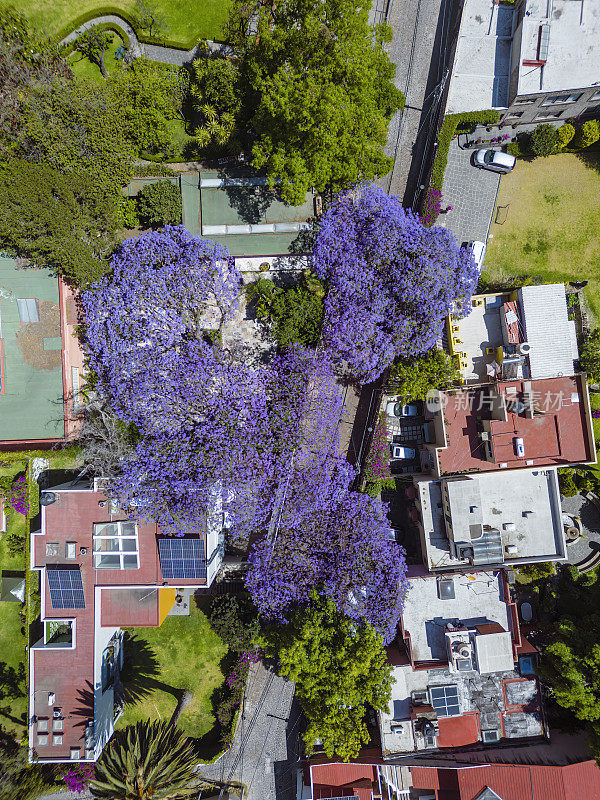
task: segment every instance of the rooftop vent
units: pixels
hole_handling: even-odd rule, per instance
[[[482,741],[485,743],[492,743],[500,741],[500,732],[496,728],[492,730],[482,730]]]

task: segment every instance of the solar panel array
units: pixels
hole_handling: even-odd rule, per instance
[[[53,609],[85,609],[85,600],[82,582],[81,574],[78,569],[58,569],[46,568],[51,601]]]
[[[430,692],[431,704],[437,712],[438,716],[455,716],[460,714],[458,694],[458,690],[456,685],[445,685],[447,686],[430,687]]]
[[[204,540],[196,538],[166,538],[158,540],[160,562],[163,579],[193,579],[206,580],[206,560]]]

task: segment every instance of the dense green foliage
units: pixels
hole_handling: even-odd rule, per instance
[[[301,280],[296,285],[286,288],[277,287],[271,280],[261,278],[247,287],[247,297],[254,304],[258,318],[271,323],[273,336],[282,348],[295,344],[302,344],[308,347],[315,347],[320,335],[323,317],[323,302],[324,290],[321,280],[304,272]]]
[[[143,187],[138,196],[138,213],[140,221],[145,225],[151,227],[162,227],[166,225],[177,225],[181,223],[182,208],[180,187],[168,180],[161,180]]]
[[[95,778],[90,785],[93,796],[102,800],[172,800],[196,796],[199,790],[199,778],[193,774],[196,760],[192,743],[181,730],[165,721],[148,723],[139,722],[116,733],[104,750],[96,765]]]
[[[563,569],[560,574],[555,613],[548,626],[550,642],[543,650],[539,673],[543,680],[549,685],[551,693],[558,705],[572,712],[576,719],[586,723],[591,736],[592,751],[596,759],[600,757],[600,660],[600,582],[595,572],[579,575],[576,570]]]
[[[566,147],[573,138],[575,134],[575,130],[574,126],[569,123],[565,123],[560,127],[558,129],[558,146],[562,148]]]
[[[0,728],[0,800],[13,800],[17,797],[21,800],[29,800],[38,797],[44,789],[48,787],[50,780],[49,771],[28,763],[28,753],[26,747],[19,748],[16,744],[4,739],[3,733]]]
[[[529,136],[529,150],[534,157],[545,157],[555,152],[560,142],[559,134],[555,126],[548,123],[543,123],[536,126]]]
[[[429,185],[433,189],[442,189],[444,173],[446,168],[450,143],[458,130],[468,131],[478,124],[496,124],[500,118],[500,112],[493,110],[447,115],[444,119],[439,131],[437,141],[438,145]]]
[[[391,693],[391,667],[387,660],[381,638],[370,625],[350,620],[338,611],[332,601],[320,599],[313,595],[310,608],[295,613],[290,624],[279,633],[279,649],[280,673],[296,682],[296,692],[308,721],[304,738],[307,749],[311,751],[317,740],[321,740],[326,755],[330,758],[336,754],[345,761],[356,758],[362,745],[369,741],[365,718],[367,704],[376,710],[387,708]]]
[[[112,41],[112,34],[107,30],[101,29],[97,27],[93,27],[84,31],[76,40],[74,45],[74,49],[83,55],[90,61],[98,66],[103,76],[107,77],[107,72],[105,64],[105,53]]]
[[[198,116],[199,124],[195,131],[199,146],[205,148],[212,144],[221,147],[228,145],[231,150],[239,149],[240,143],[236,135],[236,125],[241,109],[241,86],[239,68],[231,60],[212,55],[206,49],[202,56],[194,61],[191,70],[190,92],[193,108]]]
[[[421,356],[397,362],[391,369],[387,384],[408,402],[412,400],[425,400],[429,391],[446,387],[458,379],[458,371],[452,359],[447,352],[438,348],[433,348]]]
[[[585,122],[578,128],[572,141],[572,146],[575,148],[586,148],[600,139],[600,125],[598,120],[589,120]]]
[[[0,242],[3,247],[32,259],[37,266],[45,266],[75,278],[83,284],[97,280],[105,269],[102,257],[112,245],[111,234],[115,224],[115,216],[118,212],[114,198],[100,194],[83,169],[66,174],[45,164],[36,164],[15,158],[0,164],[0,203],[4,211],[0,217]]]
[[[232,651],[239,653],[254,651],[260,632],[260,626],[257,611],[250,600],[246,595],[225,595],[214,598],[208,615],[211,627]]]
[[[531,583],[539,580],[543,580],[551,576],[555,573],[555,565],[551,562],[541,562],[543,563],[530,564],[524,565],[518,569],[519,579],[519,583]]]
[[[271,188],[280,183],[282,198],[293,205],[304,202],[307,191],[314,186],[319,193],[330,187],[337,190],[386,174],[392,161],[383,154],[389,120],[394,112],[403,106],[404,96],[392,83],[395,70],[383,46],[391,40],[391,30],[383,25],[373,29],[368,24],[368,3],[364,0],[277,0],[267,5],[257,0],[250,3],[238,0],[229,23],[229,33],[239,55],[239,63],[226,67],[209,62],[195,67],[197,83],[194,96],[202,115],[201,140],[225,143],[233,136],[233,121],[228,114],[235,113],[239,86],[242,103],[235,126],[252,147],[252,165],[266,171]],[[218,99],[217,85],[221,85],[233,102],[228,109]]]
[[[584,342],[581,352],[580,361],[582,369],[587,373],[589,381],[593,383],[600,383],[600,328],[595,328]]]

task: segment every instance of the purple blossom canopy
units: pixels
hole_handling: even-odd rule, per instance
[[[250,555],[250,568],[246,577],[246,584],[259,611],[268,618],[285,623],[292,609],[307,603],[313,588],[334,601],[341,612],[352,618],[369,621],[388,643],[394,637],[406,589],[406,568],[403,549],[388,537],[389,526],[383,505],[367,495],[349,489],[356,472],[342,457],[331,454],[323,461],[315,458],[301,470],[297,470],[291,482],[272,537],[266,537],[255,544]]]
[[[398,198],[372,186],[366,186],[357,199],[350,195],[341,196],[323,218],[312,257],[314,272],[328,282],[323,331],[324,343],[334,361],[363,383],[374,381],[395,358],[417,355],[431,348],[441,335],[444,318],[457,302],[459,312],[466,313],[478,279],[477,266],[465,249],[461,249],[451,233],[442,227],[426,228],[416,214],[402,207]]]

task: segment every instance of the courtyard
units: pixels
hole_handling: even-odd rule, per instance
[[[585,301],[594,316],[600,319],[600,241],[597,236],[600,225],[600,155],[597,151],[584,154],[561,154],[529,161],[519,158],[512,174],[501,182],[494,219],[500,220],[492,223],[485,261],[483,276],[489,282],[497,282],[512,276],[539,276],[546,282],[590,281],[584,292]]]

